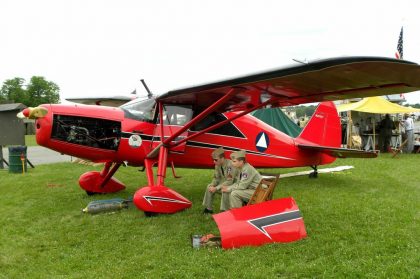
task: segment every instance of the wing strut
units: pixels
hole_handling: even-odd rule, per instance
[[[170,146],[170,142],[172,141],[184,132],[197,123],[203,119],[214,111],[219,107],[224,104],[231,98],[238,93],[237,91],[243,89],[235,88],[231,88],[227,94],[220,99],[191,120],[186,125],[166,139],[164,141],[163,130],[163,123],[161,126],[162,131],[161,138],[162,142],[151,151],[147,156],[147,158],[152,158],[156,157],[158,152],[161,148],[163,146],[167,147]],[[162,123],[163,105],[160,101],[159,103],[160,123]]]
[[[202,130],[187,137],[170,145],[173,147],[183,143],[202,134],[218,128],[236,119],[253,111],[260,108],[265,106],[274,101],[272,100],[274,99],[270,99],[258,105],[241,112],[235,115],[234,116],[207,128]]]
[[[164,186],[164,182],[166,175],[166,170],[167,164],[168,154],[170,147],[169,143],[191,127],[196,123],[200,121],[208,115],[214,111],[220,106],[230,99],[237,92],[238,88],[231,88],[228,93],[212,105],[206,109],[189,122],[181,129],[170,136],[165,140],[163,132],[163,103],[159,101],[159,108],[161,128],[161,138],[162,142],[152,151],[148,154],[147,158],[149,159],[154,158],[159,153],[158,161],[157,180],[157,186]]]

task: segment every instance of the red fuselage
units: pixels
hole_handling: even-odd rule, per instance
[[[82,105],[42,105],[48,109],[48,114],[44,117],[37,120],[36,127],[36,137],[38,144],[65,154],[98,162],[126,162],[130,165],[137,166],[143,166],[145,157],[160,143],[162,130],[165,138],[182,128],[182,125],[165,124],[163,128],[158,124],[149,121],[141,121],[125,117],[124,109],[119,108]],[[210,153],[217,147],[222,146],[229,153],[236,150],[243,149],[247,151],[247,160],[256,167],[273,168],[294,167],[327,164],[332,162],[336,159],[318,152],[301,150],[297,146],[297,142],[302,142],[299,137],[295,139],[281,132],[250,115],[245,115],[233,121],[220,129],[202,134],[180,145],[170,149],[168,156],[168,162],[172,162],[179,167],[209,168],[214,166]],[[175,140],[178,140],[196,133],[199,128],[192,128]],[[221,115],[228,117],[236,113],[232,112]],[[340,146],[337,141],[334,146]],[[131,143],[135,139],[135,144]]]

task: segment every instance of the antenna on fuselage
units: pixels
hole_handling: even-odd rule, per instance
[[[149,98],[147,99],[151,99],[153,96],[152,92],[150,91],[144,80],[145,79],[142,79],[140,80],[148,93],[147,97]]]

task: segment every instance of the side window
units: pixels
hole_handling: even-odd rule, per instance
[[[208,116],[191,128],[192,131],[200,131],[211,126],[221,122],[227,119],[223,114],[219,113],[213,113]],[[223,135],[235,137],[245,138],[245,137],[239,129],[230,122],[216,129],[212,130],[207,133],[214,134]]]
[[[163,113],[163,120],[164,124],[169,125],[177,125],[182,126],[184,125],[191,120],[192,116],[192,110],[190,106],[170,105],[164,105],[163,108],[164,112]]]

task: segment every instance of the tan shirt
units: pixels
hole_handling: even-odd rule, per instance
[[[238,170],[235,182],[230,188],[230,190],[236,190],[255,189],[257,187],[262,178],[258,171],[252,166],[248,163],[245,163],[242,169]]]
[[[218,190],[220,190],[222,186],[228,186],[233,184],[235,176],[237,175],[237,169],[232,166],[232,164],[231,160],[227,159],[225,159],[223,164],[219,166],[215,165],[214,175],[211,184],[215,186]]]

